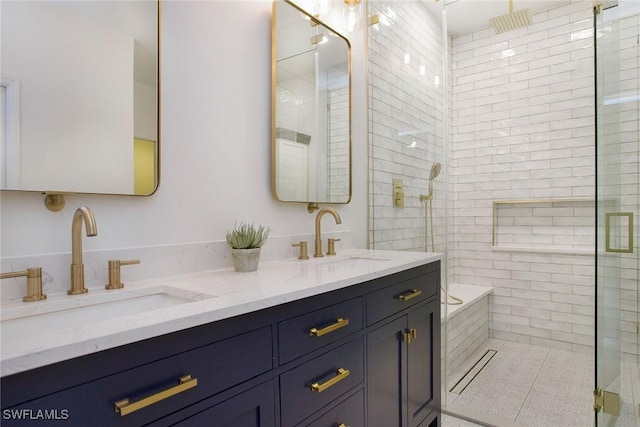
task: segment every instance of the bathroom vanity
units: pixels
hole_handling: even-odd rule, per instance
[[[134,314],[102,324],[79,327],[52,340],[33,343],[38,337],[23,338],[27,351],[12,343],[6,353],[3,348],[2,407],[2,426],[26,425],[46,418],[46,425],[109,426],[333,426],[432,427],[440,424],[440,260],[436,254],[355,250],[340,256],[306,261],[288,260],[262,264],[258,273],[238,274],[225,270],[138,284],[140,288],[162,284],[211,295],[198,301],[143,314]]]

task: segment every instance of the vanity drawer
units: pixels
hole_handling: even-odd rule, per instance
[[[363,381],[363,338],[358,338],[285,373],[280,376],[280,388],[283,426],[293,426],[328,404]]]
[[[424,275],[417,276],[390,286],[375,292],[366,295],[366,306],[367,326],[371,325],[404,309],[422,301],[429,299],[437,294],[440,283],[440,272],[437,270],[428,272]]]
[[[313,351],[363,328],[363,313],[362,298],[356,298],[278,323],[279,351],[280,363],[283,364],[309,352]]]
[[[299,424],[300,427],[335,427],[339,426],[352,427],[364,427],[364,392],[362,389],[332,409],[309,424],[303,423]]]
[[[214,343],[128,370],[29,402],[12,409],[55,410],[62,414],[67,414],[68,419],[48,420],[47,425],[67,425],[77,422],[83,425],[110,426],[139,426],[160,418],[212,395],[272,369],[272,334],[269,326]],[[125,415],[117,412],[115,403],[129,398],[129,406],[124,411],[134,408],[139,402],[149,405]],[[3,425],[28,425],[3,420]],[[192,377],[181,385],[180,379],[188,375]]]

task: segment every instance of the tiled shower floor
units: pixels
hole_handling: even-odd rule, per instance
[[[589,427],[593,425],[593,413],[594,357],[590,354],[585,354],[493,339],[488,339],[483,346],[449,377],[449,390],[488,349],[498,350],[496,354],[478,375],[460,394],[448,393],[448,404],[471,409],[475,411],[505,420],[507,424],[535,427]],[[636,424],[624,424],[632,426]]]

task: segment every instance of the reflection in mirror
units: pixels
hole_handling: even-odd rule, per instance
[[[3,118],[0,130],[0,180],[2,189],[36,191],[148,195],[155,191],[158,181],[158,37],[159,2],[146,0],[134,1],[22,1],[2,0],[0,4],[2,113]]]
[[[275,0],[274,5],[272,44],[273,51],[272,94],[272,191],[278,200],[296,202],[349,203],[351,194],[350,122],[350,45],[348,40],[303,11],[287,1]]]

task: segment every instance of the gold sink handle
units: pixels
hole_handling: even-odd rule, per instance
[[[299,241],[301,242],[292,244],[292,247],[299,247],[300,249],[298,259],[301,260],[305,260],[309,259],[308,252],[308,245],[307,241]]]
[[[337,242],[341,240],[342,239],[329,238],[328,241],[328,250],[326,254],[327,255],[331,256],[332,255],[336,255],[335,248],[335,242]]]
[[[140,260],[136,259],[132,260],[110,260],[108,264],[109,266],[109,284],[105,285],[105,289],[112,290],[116,289],[120,289],[124,287],[124,285],[121,281],[121,266],[131,265],[136,264],[140,264]]]
[[[23,302],[32,302],[46,299],[46,294],[42,294],[42,268],[38,267],[33,268],[29,268],[25,271],[21,271],[5,273],[0,274],[0,279],[14,278],[23,277],[27,277],[27,295],[23,297]]]

